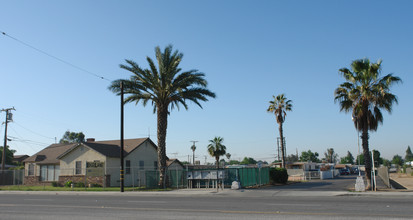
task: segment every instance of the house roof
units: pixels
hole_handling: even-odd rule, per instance
[[[110,140],[108,141],[84,142],[80,144],[79,143],[61,144],[53,144],[49,146],[30,157],[24,160],[24,162],[35,162],[39,164],[59,164],[59,159],[63,157],[69,153],[80,145],[84,145],[96,151],[105,156],[110,157],[120,157],[120,140]],[[135,139],[124,139],[124,156],[130,153],[134,150],[138,148],[143,143],[148,140],[156,149],[156,145],[148,138],[139,138]]]
[[[89,143],[85,142],[87,143],[82,143],[85,145],[100,153],[105,156],[110,157],[120,157],[120,147],[117,145],[108,144],[94,143]],[[126,155],[126,153],[124,150],[124,155]],[[60,156],[59,157],[59,158],[63,156],[64,155]]]
[[[128,154],[134,150],[143,143],[147,140],[149,140],[156,148],[156,145],[148,138],[138,138],[134,139],[125,139],[124,142],[124,151]],[[108,140],[104,141],[88,142],[85,142],[86,146],[87,145],[91,143],[101,144],[108,145],[113,145],[118,146],[118,151],[119,153],[120,141],[121,140]],[[119,158],[119,155],[118,156]]]
[[[120,157],[120,140],[111,140],[107,141],[100,141],[84,142],[81,144],[86,146],[107,157],[111,157],[118,158]],[[124,142],[124,156],[126,156],[134,150],[136,149],[147,140],[156,148],[156,145],[148,138],[138,138],[136,139],[125,139]],[[73,147],[64,152],[60,155],[59,154],[58,159],[60,159],[69,153],[73,150],[79,146],[73,146]]]
[[[25,159],[29,157],[28,155],[14,155],[13,158],[14,163],[15,162],[19,162],[19,163],[23,161]]]
[[[35,162],[39,164],[58,164],[60,163],[57,157],[71,148],[78,145],[78,143],[73,143],[69,144],[53,144],[47,147],[35,154],[22,161],[25,162]]]
[[[347,167],[347,165],[345,164],[336,164],[335,167],[335,169],[342,169]]]
[[[14,155],[14,157],[13,155],[14,159],[18,159],[30,157],[27,155]]]
[[[166,162],[166,166],[168,167],[174,163],[175,162],[181,166],[181,167],[185,167],[184,166],[178,159],[168,159]]]

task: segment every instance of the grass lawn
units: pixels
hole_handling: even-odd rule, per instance
[[[120,192],[120,187],[90,187],[92,188],[78,187],[71,188],[69,187],[64,187],[42,186],[32,186],[18,185],[15,185],[11,186],[0,186],[0,191],[103,191],[109,191]],[[124,187],[124,191],[168,191],[172,190],[170,188],[164,189],[149,189],[142,187]]]

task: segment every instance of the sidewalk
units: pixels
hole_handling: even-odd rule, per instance
[[[372,191],[360,192],[338,191],[318,191],[310,190],[306,191],[300,190],[279,190],[275,189],[244,189],[236,190],[226,189],[217,191],[212,189],[182,189],[169,191],[147,192],[140,191],[130,192],[90,192],[68,191],[0,191],[0,195],[5,194],[26,194],[49,195],[57,195],[55,196],[64,195],[89,196],[110,196],[112,195],[129,197],[130,196],[178,196],[187,197],[208,196],[231,197],[308,197],[323,197],[346,196],[392,196],[413,197],[413,191],[409,192],[405,191],[378,191],[374,192]]]

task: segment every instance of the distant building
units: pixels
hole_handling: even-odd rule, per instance
[[[14,155],[12,163],[13,162],[15,164],[23,164],[23,160],[24,160],[30,156],[28,155]]]

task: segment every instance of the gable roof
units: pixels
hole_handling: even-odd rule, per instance
[[[117,145],[108,144],[94,143],[82,143],[85,145],[98,152],[103,155],[107,157],[120,157],[120,147]],[[126,155],[126,153],[124,150],[124,155]]]
[[[65,152],[69,149],[73,147],[78,145],[78,143],[72,143],[70,144],[53,144],[49,146],[35,154],[22,161],[25,162],[35,162],[39,164],[58,164],[61,162],[58,160],[58,156]]]
[[[120,157],[120,140],[110,140],[106,141],[101,141],[83,142],[82,145],[86,146],[107,157],[111,157],[118,158]],[[139,138],[135,139],[125,139],[124,142],[124,155],[125,157],[134,150],[141,146],[144,142],[148,140],[151,143],[154,148],[157,148],[155,144],[148,138]],[[56,158],[60,159],[71,152],[73,150],[79,146],[77,145],[70,148],[68,149]]]
[[[171,166],[174,162],[175,162],[183,168],[184,166],[178,159],[172,158],[174,159],[167,159],[166,164],[167,167]]]
[[[14,155],[13,158],[13,162],[18,162],[19,163],[23,161],[24,160],[30,156],[28,155]]]
[[[107,141],[86,142],[80,143],[58,144],[53,144],[49,146],[35,154],[22,161],[25,162],[35,162],[38,164],[58,164],[61,162],[59,160],[66,155],[79,146],[82,145],[86,146],[107,157],[111,157],[120,158],[120,140],[109,140]],[[124,157],[143,144],[144,142],[148,140],[154,148],[158,147],[148,138],[137,138],[135,139],[124,139]]]
[[[135,139],[124,139],[124,151],[128,154],[134,150],[142,144],[147,140],[149,140],[156,149],[156,145],[152,142],[150,138],[137,138]],[[93,143],[109,145],[115,145],[119,147],[120,149],[120,140],[108,140],[104,141],[88,142],[85,142],[86,145]],[[120,152],[119,148],[118,151]],[[126,154],[125,155],[126,157]]]

